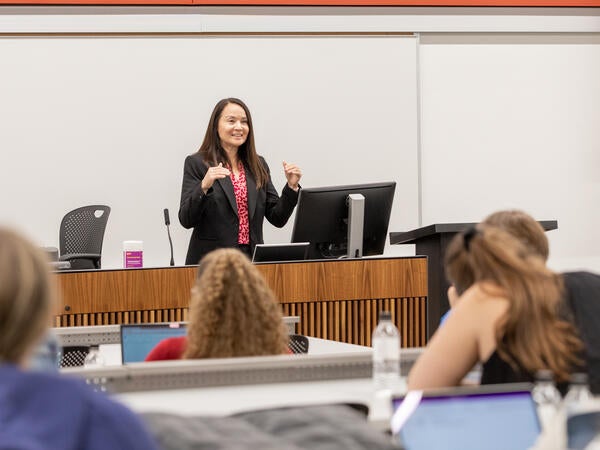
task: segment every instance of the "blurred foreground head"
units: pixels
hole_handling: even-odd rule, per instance
[[[20,234],[0,226],[0,362],[7,362],[17,364],[23,364],[32,350],[44,334],[49,325],[55,303],[55,287],[49,271],[46,255]]]

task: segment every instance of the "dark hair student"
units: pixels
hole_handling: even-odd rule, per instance
[[[284,227],[297,203],[302,173],[298,165],[282,162],[287,182],[279,196],[271,180],[270,171],[266,162],[256,151],[251,114],[245,103],[236,98],[226,98],[218,102],[212,112],[203,142],[198,151],[185,159],[179,214],[180,223],[186,228],[193,228],[186,258],[186,264],[197,264],[204,255],[217,248],[226,247],[237,247],[249,257],[257,243],[263,243],[263,223],[265,218],[276,227]]]

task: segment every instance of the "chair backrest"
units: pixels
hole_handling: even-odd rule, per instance
[[[69,367],[79,367],[84,365],[85,358],[89,352],[89,346],[67,346],[62,348],[60,359],[60,368]]]
[[[66,255],[77,254],[89,254],[98,255],[93,264],[96,268],[100,268],[100,260],[104,235],[111,208],[104,205],[90,205],[75,209],[67,213],[63,218],[61,222],[59,236],[60,250],[61,258]]]
[[[289,337],[288,348],[293,352],[291,353],[297,354],[308,353],[309,344],[309,340],[307,336],[296,334],[290,334]]]

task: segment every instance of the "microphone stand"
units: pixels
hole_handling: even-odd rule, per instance
[[[171,255],[170,262],[170,266],[174,266],[173,246],[170,232],[169,225],[167,225],[167,230],[170,247],[170,257]]]
[[[170,248],[170,255],[171,257],[170,262],[170,266],[174,266],[173,246],[171,237],[170,232],[170,227],[169,229],[170,221],[169,212],[167,208],[163,209],[164,214],[164,218],[167,229],[168,236]]]

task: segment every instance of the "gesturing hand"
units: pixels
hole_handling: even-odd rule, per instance
[[[218,166],[210,167],[207,172],[202,181],[201,186],[205,194],[209,190],[217,179],[222,179],[230,175],[230,171],[225,167],[224,168],[221,162]]]
[[[283,160],[283,166],[288,186],[295,191],[297,191],[299,187],[298,186],[299,181],[302,175],[301,169],[297,165],[288,163]]]

